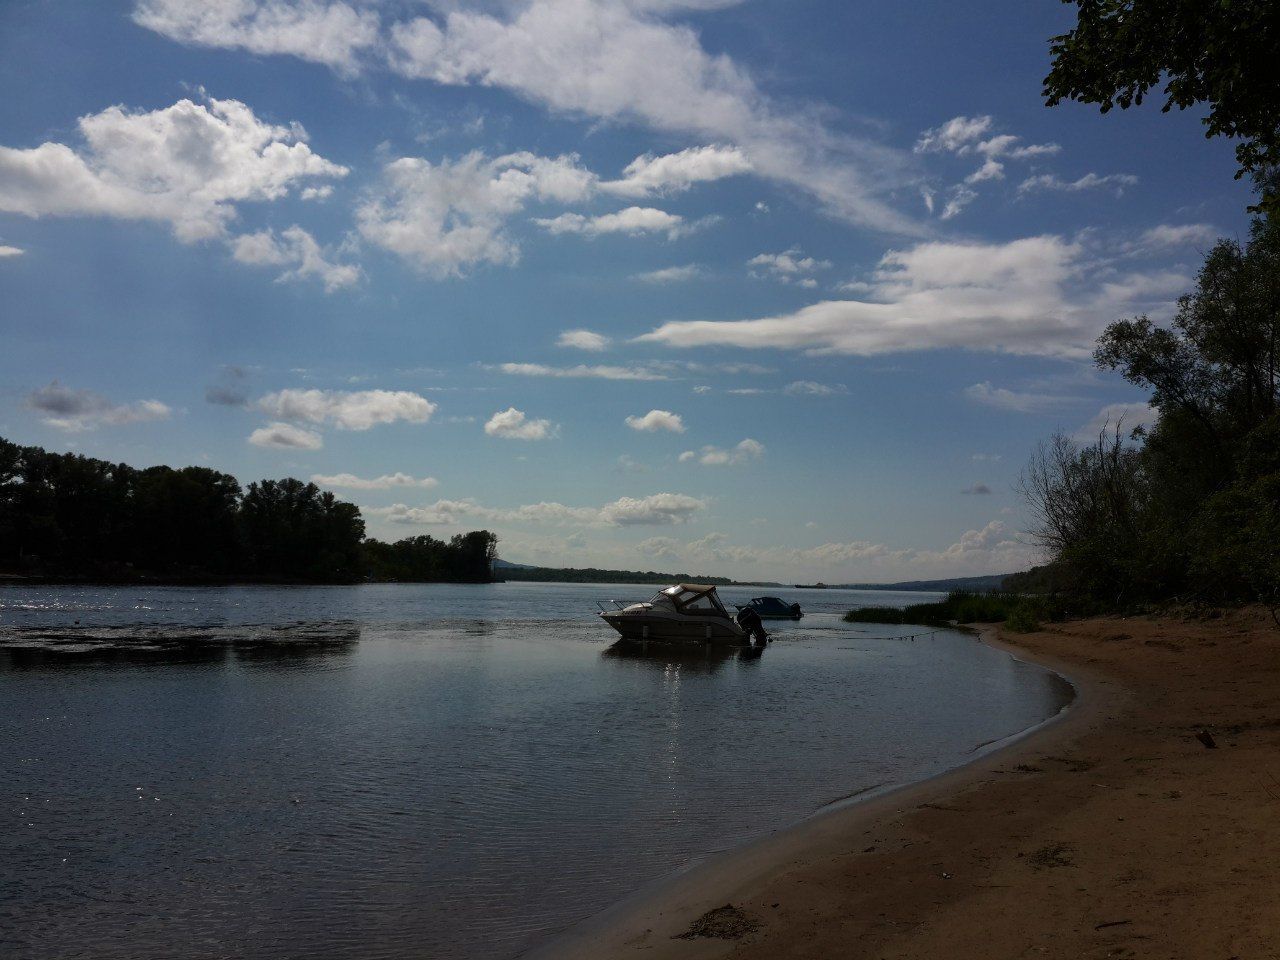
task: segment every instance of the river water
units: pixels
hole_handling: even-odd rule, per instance
[[[608,627],[594,616],[595,599],[646,599],[654,586],[507,583],[488,585],[367,585],[351,587],[115,588],[0,586],[0,956],[8,958],[308,958],[505,960],[688,863],[788,825],[860,790],[929,776],[966,760],[981,745],[1016,733],[1059,711],[1070,694],[1060,679],[950,630],[906,640],[922,628],[843,624],[838,615],[852,606],[918,603],[935,595],[721,587],[726,603],[772,592],[806,607],[802,622],[769,625],[776,639],[758,660],[718,654],[622,656]]]

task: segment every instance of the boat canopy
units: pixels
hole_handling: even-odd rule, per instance
[[[663,589],[655,598],[668,598],[680,612],[688,614],[731,617],[719,598],[714,585],[683,583]]]

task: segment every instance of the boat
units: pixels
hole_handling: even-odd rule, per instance
[[[737,610],[751,609],[763,620],[798,620],[802,618],[803,613],[798,603],[788,604],[779,597],[758,597],[752,599],[748,604],[736,605]]]
[[[621,601],[610,601],[612,608],[598,601],[601,617],[625,639],[683,642],[722,643],[741,645],[749,642],[749,634],[735,620],[722,603],[714,585],[681,583],[662,589],[646,602],[625,604]]]
[[[796,584],[794,585],[796,589],[828,589],[827,585],[821,581],[814,584]]]

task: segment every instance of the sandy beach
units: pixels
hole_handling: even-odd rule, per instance
[[[1267,611],[1252,609],[1209,618],[1101,618],[1055,625],[1038,633],[1001,636],[994,628],[983,631],[984,640],[1058,671],[1075,685],[1079,696],[1065,713],[1021,738],[949,774],[823,815],[695,869],[580,926],[537,957],[576,958],[933,958],[1054,957],[1271,958],[1280,954],[1280,727],[1280,633]]]

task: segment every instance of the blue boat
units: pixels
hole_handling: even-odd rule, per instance
[[[800,620],[803,614],[799,604],[788,604],[779,597],[759,597],[753,599],[747,604],[737,606],[738,610],[748,609],[752,610],[763,620]]]

